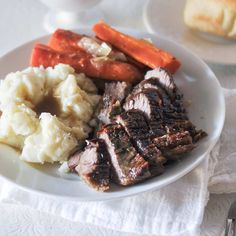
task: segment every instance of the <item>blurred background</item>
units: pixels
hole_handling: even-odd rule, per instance
[[[49,8],[40,1],[38,0],[13,0],[5,1],[1,0],[2,7],[0,9],[1,20],[0,23],[0,42],[2,46],[0,48],[0,55],[2,55],[8,51],[21,44],[27,41],[38,37],[47,34],[48,32],[47,28],[44,25],[45,17],[49,11]],[[121,0],[117,1],[109,0],[104,0],[94,7],[95,11],[99,11],[103,13],[103,18],[110,24],[125,27],[139,29],[145,29],[142,15],[144,6],[147,1],[145,0],[131,0],[132,4],[127,7],[127,0]],[[86,25],[82,24],[76,28],[84,27]]]

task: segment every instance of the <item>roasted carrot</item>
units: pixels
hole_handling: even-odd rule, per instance
[[[143,64],[131,57],[126,55],[127,61],[129,63],[135,66],[141,70],[141,71],[145,72],[150,69],[145,65]]]
[[[85,35],[81,35],[68,30],[58,29],[51,35],[48,45],[48,46],[54,49],[55,50],[62,52],[67,52],[84,51],[84,49],[79,46],[79,42],[82,38]]]
[[[180,66],[180,62],[173,56],[169,53],[158,48],[151,44],[140,39],[137,39],[131,36],[122,33],[112,28],[102,21],[94,25],[93,30],[96,34],[97,37],[104,41],[109,43],[117,48],[126,54],[140,62],[151,68],[162,67],[168,70],[172,73],[176,72]]]
[[[117,80],[130,82],[132,83],[142,79],[142,75],[138,69],[130,64],[117,61],[108,60],[102,61],[93,61],[93,57],[84,52],[68,53],[59,52],[45,45],[40,44],[36,44],[33,49],[31,56],[30,63],[33,66],[38,66],[42,65],[45,67],[54,66],[59,63],[69,64],[79,73],[84,73],[88,76],[96,78],[100,78],[108,80]]]
[[[48,45],[51,48],[61,52],[70,52],[85,51],[81,46],[80,48],[79,42],[82,38],[83,37],[90,37],[86,35],[82,35],[68,30],[58,29],[51,35]],[[146,69],[146,66],[132,58],[128,56],[126,56],[128,63],[129,63],[138,67],[139,69],[144,70]],[[120,51],[116,49],[112,48],[113,53],[119,53]]]
[[[68,30],[58,29],[51,35],[48,45],[51,48],[61,52],[70,52],[85,51],[81,46],[80,48],[79,42],[82,38],[83,37],[89,37],[89,36],[76,33]],[[145,71],[147,66],[126,55],[127,61],[129,63],[137,67],[142,71]],[[113,53],[121,52],[117,49],[112,48],[114,49],[112,49]]]

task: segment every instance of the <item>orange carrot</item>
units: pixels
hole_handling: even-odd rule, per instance
[[[58,29],[51,35],[48,45],[50,47],[55,50],[62,52],[70,52],[81,51],[85,51],[84,49],[79,46],[79,42],[82,38],[85,35],[81,35],[68,30]]]
[[[86,37],[90,37],[88,36],[79,34],[68,30],[58,29],[51,35],[48,45],[48,46],[55,50],[62,52],[67,52],[86,51],[79,45],[79,41],[85,36]],[[129,63],[136,66],[137,67],[142,70],[146,70],[145,65],[142,64],[134,59],[129,57],[130,56],[126,56],[128,63]],[[121,52],[118,50],[113,48],[113,50],[112,48],[113,53]]]
[[[31,56],[30,63],[33,66],[38,66],[42,65],[46,67],[54,66],[60,63],[68,64],[72,66],[78,73],[84,73],[88,76],[96,78],[100,78],[108,80],[117,80],[130,82],[132,83],[142,79],[142,75],[138,69],[130,64],[117,61],[108,60],[95,62],[92,57],[85,52],[67,53],[59,52],[45,45],[40,44],[36,44],[33,49]]]
[[[104,41],[109,43],[117,48],[126,54],[140,62],[151,68],[162,67],[168,70],[172,73],[176,72],[180,66],[180,62],[174,57],[169,53],[158,48],[151,44],[146,42],[143,40],[134,38],[134,37],[124,34],[112,28],[102,21],[94,25],[93,30],[96,34],[97,37]]]

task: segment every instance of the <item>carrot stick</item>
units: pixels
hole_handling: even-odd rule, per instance
[[[143,40],[134,38],[134,37],[119,32],[111,27],[102,21],[94,25],[93,30],[96,34],[97,37],[109,43],[131,57],[151,68],[162,67],[168,70],[172,73],[176,72],[180,66],[180,62],[174,57],[170,53],[166,52]]]
[[[42,65],[46,67],[54,66],[60,63],[69,64],[74,68],[76,72],[80,73],[84,73],[88,76],[96,78],[100,78],[108,80],[118,80],[130,82],[132,83],[142,79],[142,75],[137,68],[127,63],[116,61],[109,60],[94,62],[92,56],[91,56],[84,52],[80,52],[64,53],[56,51],[45,45],[40,44],[36,44],[33,49],[31,56],[30,63],[33,66],[38,66]]]
[[[88,36],[79,34],[68,30],[58,29],[52,34],[52,35],[50,38],[48,45],[48,46],[57,51],[64,52],[70,52],[85,51],[81,46],[80,48],[79,42],[82,38],[83,37],[90,37]],[[129,63],[136,66],[137,67],[142,70],[146,69],[144,65],[134,59],[127,56],[126,55],[127,59],[128,63]],[[112,51],[115,53],[119,52],[119,50],[113,48]]]
[[[48,45],[50,47],[54,49],[55,50],[62,52],[68,52],[85,51],[84,49],[79,46],[79,42],[82,38],[82,37],[86,35],[81,35],[68,30],[58,29],[51,35]]]

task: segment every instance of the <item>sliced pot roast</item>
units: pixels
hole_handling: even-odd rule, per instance
[[[99,191],[105,191],[109,189],[110,179],[110,160],[109,155],[107,151],[106,145],[104,141],[100,139],[95,139],[89,141],[83,152],[77,154],[78,160],[78,164],[76,168],[75,169],[81,178],[91,187]]]
[[[143,181],[148,178],[162,174],[166,163],[170,163],[174,160],[178,159],[195,148],[198,141],[207,135],[204,131],[195,129],[196,128],[189,119],[183,103],[183,96],[179,91],[172,77],[168,72],[161,68],[157,68],[146,73],[145,79],[131,89],[131,85],[125,82],[116,82],[106,83],[102,107],[98,116],[100,121],[99,129],[97,133],[97,139],[89,141],[88,144],[83,152],[78,152],[69,159],[69,167],[73,170],[75,169],[86,183],[93,188],[100,191],[108,190],[111,182],[126,186],[134,184]]]
[[[121,185],[125,185],[125,186],[133,184],[142,181],[147,178],[151,176],[149,169],[149,164],[136,150],[132,144],[130,139],[124,128],[118,124],[110,124],[103,127],[99,132],[99,138],[103,139],[106,143],[108,152],[110,156],[112,168],[112,175],[113,181]]]

